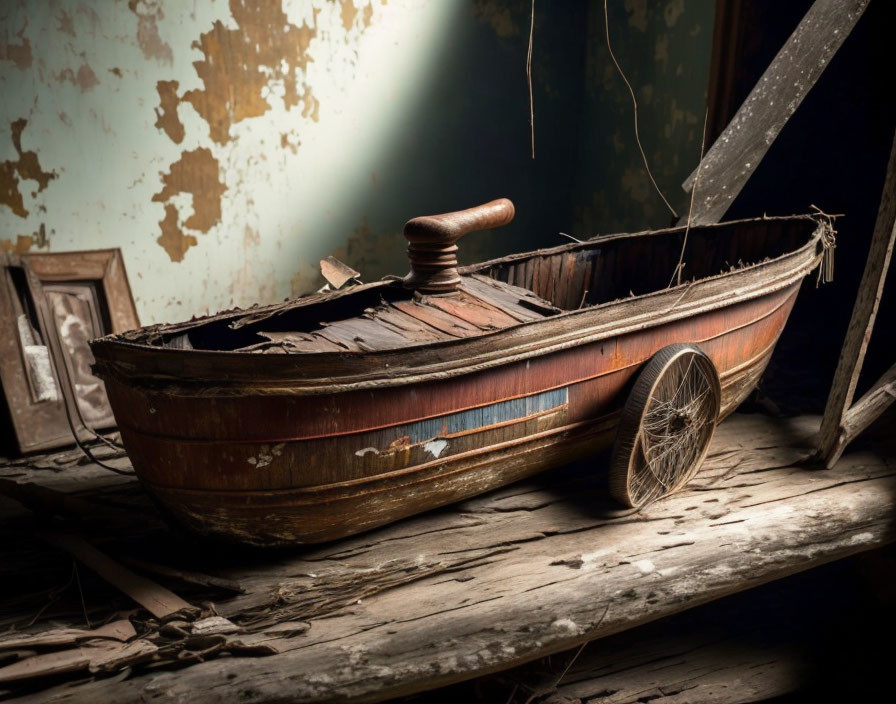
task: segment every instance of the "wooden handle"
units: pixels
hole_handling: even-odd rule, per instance
[[[409,242],[408,253],[412,271],[404,278],[405,286],[427,293],[442,293],[455,291],[460,282],[457,268],[457,240],[467,233],[502,226],[511,222],[516,211],[510,200],[503,198],[465,210],[442,214],[415,218],[407,222],[404,228],[404,235]]]

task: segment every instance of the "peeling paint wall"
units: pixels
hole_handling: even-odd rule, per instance
[[[319,286],[318,260],[331,253],[362,272],[364,281],[407,270],[402,222],[417,215],[456,209],[506,195],[517,203],[517,222],[489,236],[472,235],[460,244],[464,262],[563,241],[557,234],[587,223],[593,189],[582,186],[620,175],[593,167],[607,157],[602,121],[613,121],[609,134],[626,129],[628,115],[604,116],[599,91],[619,89],[593,80],[601,71],[594,27],[596,3],[538,7],[533,69],[536,110],[536,162],[529,159],[528,93],[524,70],[530,6],[528,0],[219,0],[191,3],[169,0],[6,0],[0,8],[0,245],[11,252],[122,247],[141,319],[148,323],[287,298]],[[679,33],[695,0],[673,0],[668,11],[626,0],[630,36],[649,35],[674,15],[667,71],[675,76]],[[702,100],[706,77],[673,110],[673,143]],[[654,104],[666,105],[680,84],[656,79]],[[642,124],[642,135],[669,123],[665,113],[660,124]],[[710,36],[712,5],[709,9],[702,36]],[[654,63],[654,53],[639,57],[643,67]]]

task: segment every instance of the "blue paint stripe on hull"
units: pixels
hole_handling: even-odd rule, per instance
[[[390,434],[396,439],[408,436],[411,443],[422,442],[433,438],[477,429],[519,419],[566,405],[568,401],[568,387],[562,387],[526,397],[519,398],[398,426],[389,429]]]

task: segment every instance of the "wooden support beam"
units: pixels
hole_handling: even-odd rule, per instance
[[[879,209],[866,264],[828,399],[817,443],[819,456],[828,468],[834,465],[849,442],[878,416],[893,399],[886,391],[893,386],[892,368],[862,400],[855,412],[848,415],[876,317],[896,238],[896,138],[893,140]]]
[[[874,422],[896,399],[896,363],[872,386],[869,391],[846,412],[841,425],[841,438],[844,444],[847,445],[859,434]]]
[[[691,225],[703,225],[720,221],[787,122],[794,113],[864,12],[870,0],[816,0],[796,29],[776,56],[727,127],[715,142],[698,167],[682,185],[690,193],[699,172],[699,181],[691,215]]]

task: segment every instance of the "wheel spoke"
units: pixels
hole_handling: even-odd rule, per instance
[[[624,472],[617,484],[624,480],[624,490],[614,492],[632,506],[642,506],[683,486],[698,468],[713,433],[720,403],[718,378],[711,360],[697,348],[690,346],[673,346],[664,358],[658,354],[639,376],[620,425],[620,435],[624,426],[635,435],[621,444],[618,437],[616,445],[624,449],[614,452],[613,465],[615,473]],[[624,447],[632,448],[626,454]]]

